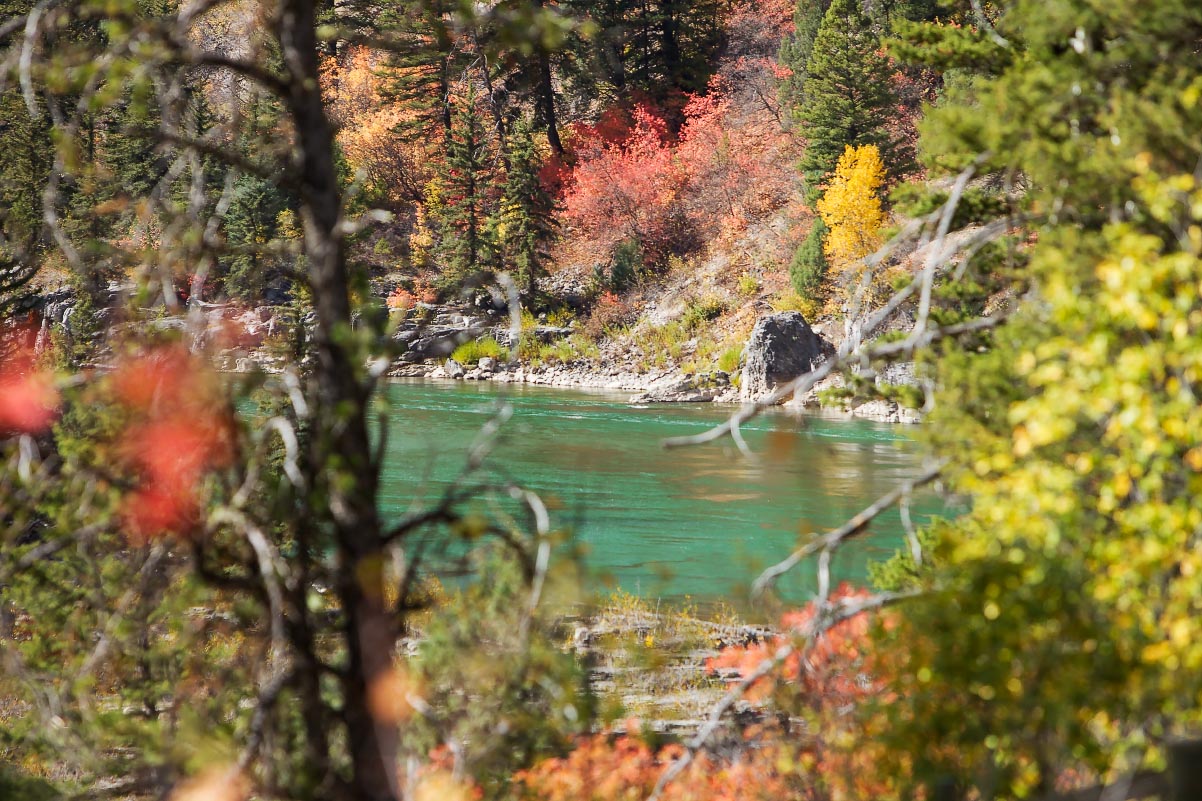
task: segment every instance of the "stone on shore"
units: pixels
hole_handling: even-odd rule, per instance
[[[740,388],[741,399],[745,401],[759,400],[780,386],[814,369],[833,351],[831,345],[814,332],[800,313],[793,311],[765,316],[756,323],[743,355],[744,368]]]

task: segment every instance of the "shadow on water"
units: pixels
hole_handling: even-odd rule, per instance
[[[664,438],[703,431],[730,411],[710,405],[630,406],[625,395],[484,384],[405,381],[388,386],[391,415],[382,495],[385,515],[396,517],[418,498],[434,499],[460,471],[467,449],[502,398],[515,409],[490,460],[493,465],[555,503],[588,551],[587,564],[600,583],[607,578],[626,591],[667,598],[689,596],[704,601],[730,597],[746,589],[757,570],[785,556],[806,535],[836,526],[918,470],[918,454],[903,428],[878,423],[772,413],[750,422],[741,431],[760,458],[748,461],[727,441],[669,452],[660,446]],[[833,566],[837,579],[863,579],[868,559],[889,554],[900,545],[902,527],[896,510],[875,522],[866,536],[836,555]],[[785,595],[799,600],[814,590],[813,569],[802,569],[781,585]],[[942,511],[938,499],[926,495],[913,511],[920,517]]]

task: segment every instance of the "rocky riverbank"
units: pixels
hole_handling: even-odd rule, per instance
[[[415,359],[410,350],[388,373],[394,377],[493,382],[565,388],[588,388],[632,392],[630,403],[714,403],[737,404],[754,401],[800,375],[814,369],[833,356],[836,348],[812,329],[797,311],[766,315],[758,321],[744,349],[737,373],[715,370],[705,373],[687,373],[673,367],[637,373],[618,360],[580,360],[568,363],[538,365],[506,362],[486,355],[471,363],[433,356],[432,351],[449,353],[465,341],[486,336],[502,341],[508,333],[500,328],[469,330],[470,319],[461,321],[462,328],[445,328],[411,339],[420,344]],[[826,410],[854,417],[892,423],[917,423],[919,414],[892,401],[878,399]],[[834,374],[803,395],[788,400],[785,405],[795,409],[818,408],[823,391],[843,387],[843,377]],[[913,366],[903,365],[875,378],[878,384],[914,384]],[[563,336],[565,331],[536,329],[536,336]]]
[[[393,377],[475,381],[567,388],[589,388],[631,393],[630,403],[743,403],[757,400],[791,379],[818,367],[835,353],[835,346],[795,311],[761,315],[754,325],[735,371],[686,372],[676,365],[646,368],[630,353],[611,343],[594,357],[546,360],[507,361],[497,356],[483,355],[466,364],[452,358],[463,345],[487,340],[511,355],[523,350],[518,345],[528,339],[550,347],[579,335],[574,327],[537,324],[514,334],[507,315],[487,310],[474,311],[456,307],[417,304],[392,334],[401,354],[386,373]],[[268,306],[249,308],[207,303],[202,310],[209,327],[230,340],[230,329],[236,329],[236,347],[218,347],[217,358],[220,368],[240,372],[256,369],[275,372],[280,362],[268,344],[287,326],[288,309]],[[72,291],[61,289],[44,293],[35,307],[41,318],[43,340],[54,325],[70,335],[78,320]],[[892,401],[877,399],[824,410],[854,417],[893,423],[918,422],[918,414]],[[802,396],[788,399],[785,405],[799,410],[819,407],[822,391],[843,387],[842,376],[829,377]],[[900,365],[875,378],[877,384],[914,384],[913,366]]]

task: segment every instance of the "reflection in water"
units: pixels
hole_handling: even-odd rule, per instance
[[[504,392],[515,411],[492,458],[493,466],[561,504],[561,515],[574,526],[577,539],[589,545],[588,565],[600,574],[610,573],[623,589],[653,595],[718,599],[747,586],[758,569],[783,557],[805,536],[837,525],[917,470],[917,455],[901,428],[867,422],[768,415],[744,426],[743,434],[760,458],[746,460],[729,442],[667,452],[659,444],[666,437],[701,431],[721,419],[726,410],[706,405],[631,407],[619,396],[518,387],[498,388],[486,385],[403,382],[390,386],[390,437],[384,479],[385,513],[398,515],[417,497],[434,497],[460,471],[466,450]],[[836,572],[849,579],[863,577],[866,558],[894,550],[899,542],[900,522],[895,512],[878,520],[864,539],[835,560]],[[782,587],[797,598],[812,590],[812,571],[802,571]],[[939,511],[937,501],[928,498],[925,512]]]

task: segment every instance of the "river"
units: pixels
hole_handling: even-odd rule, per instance
[[[918,470],[917,450],[903,427],[864,421],[771,412],[743,426],[744,437],[760,458],[749,461],[728,441],[672,451],[661,448],[663,438],[700,432],[723,419],[730,409],[706,404],[629,406],[628,395],[470,382],[399,381],[388,386],[389,420],[382,498],[384,513],[393,519],[416,501],[436,498],[462,469],[468,448],[502,401],[512,406],[513,411],[488,462],[552,502],[557,523],[569,526],[588,552],[585,561],[597,590],[615,587],[646,597],[679,600],[686,595],[701,602],[743,598],[757,570],[787,555],[802,536],[834,527]],[[868,560],[889,554],[902,543],[902,527],[896,510],[876,521],[865,537],[839,551],[831,564],[836,579],[863,580]],[[791,598],[804,598],[815,586],[813,565],[805,565],[782,583],[782,592]],[[939,501],[928,495],[915,505],[919,518],[939,510]]]

